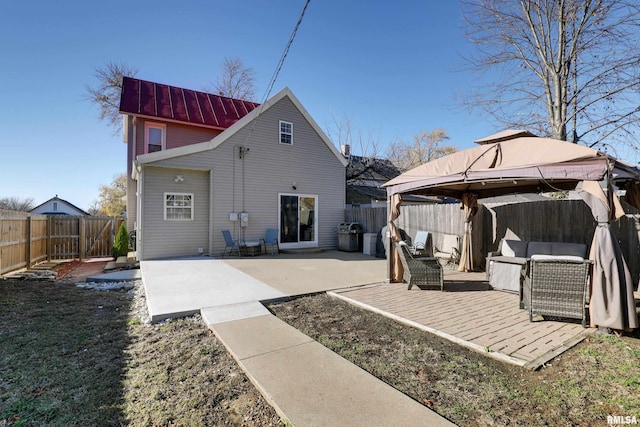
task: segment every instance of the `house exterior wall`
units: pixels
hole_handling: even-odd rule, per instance
[[[311,195],[317,196],[317,246],[323,248],[337,247],[337,236],[336,227],[342,222],[345,197],[345,168],[338,158],[288,97],[284,97],[261,114],[256,122],[249,123],[214,149],[158,161],[148,164],[158,167],[192,170],[211,171],[212,193],[210,255],[219,255],[224,249],[225,245],[221,230],[230,229],[235,238],[258,240],[263,237],[267,228],[279,228],[279,195],[284,194]],[[279,120],[293,122],[293,145],[279,143]],[[164,245],[162,239],[150,238],[145,230],[144,260],[160,251],[153,245]],[[229,212],[249,212],[249,226],[243,229],[229,219]],[[159,187],[149,188],[145,177],[144,199],[150,197],[150,191],[159,193],[166,190]],[[249,149],[241,160],[239,153],[240,145]],[[149,219],[145,211],[143,221]]]
[[[208,232],[210,208],[209,189],[209,172],[189,170],[152,167],[146,167],[141,178],[144,182],[144,195],[141,206],[143,218],[138,242],[143,246],[144,259],[154,259],[172,257],[199,255],[199,248],[205,253],[209,252]],[[188,193],[193,194],[193,220],[164,220],[164,193]],[[175,181],[176,175],[180,175],[183,179],[180,183]]]
[[[222,132],[221,130],[197,126],[148,119],[137,117],[133,120],[132,116],[127,116],[124,127],[126,135],[126,141],[128,146],[127,155],[127,228],[134,231],[137,212],[136,191],[136,182],[131,178],[133,161],[139,155],[145,153],[145,123],[158,123],[166,125],[166,133],[165,137],[166,145],[166,149],[181,147],[210,140]]]
[[[36,214],[59,214],[76,215],[80,215],[84,216],[86,213],[70,205],[64,201],[60,199],[53,199],[46,202],[30,211],[31,213]],[[57,205],[54,210],[54,203],[58,204]]]

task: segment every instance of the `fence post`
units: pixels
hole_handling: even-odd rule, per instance
[[[52,230],[51,215],[47,216],[46,229],[46,243],[47,261],[51,261],[51,252],[52,254],[51,240]]]
[[[85,221],[83,217],[79,217],[79,229],[78,234],[79,232],[78,240],[79,238],[78,247],[78,258],[81,260],[86,257],[86,244],[85,240],[86,232],[86,228],[85,230],[86,225]]]
[[[26,234],[25,255],[27,266],[27,268],[31,268],[32,266],[31,250],[32,232],[32,217],[28,216],[26,219]]]

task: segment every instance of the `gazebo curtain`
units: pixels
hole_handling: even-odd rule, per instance
[[[388,227],[391,239],[391,244],[388,245],[389,249],[389,268],[390,280],[393,282],[402,282],[404,273],[400,258],[397,252],[395,243],[401,241],[401,236],[399,231],[394,222],[400,215],[400,206],[402,202],[401,194],[397,193],[391,196],[390,199],[389,216]]]
[[[457,271],[464,272],[474,271],[475,267],[473,257],[472,230],[472,220],[478,210],[477,195],[470,193],[464,193],[462,197],[462,207],[464,210],[464,215],[465,219],[463,240],[459,265]]]
[[[610,226],[610,221],[618,219],[624,214],[617,196],[609,184],[608,196],[604,194],[599,182],[593,181],[584,181],[579,184],[577,189],[585,202],[591,209],[597,224],[591,247],[590,259],[594,262],[593,266],[591,287],[592,291],[590,306],[591,323],[598,326],[621,330],[638,328],[638,319],[635,308],[631,276],[616,237]]]

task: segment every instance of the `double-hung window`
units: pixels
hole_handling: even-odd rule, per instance
[[[164,219],[170,221],[186,221],[193,220],[194,218],[193,193],[164,193]]]
[[[166,127],[164,124],[154,123],[145,123],[145,153],[151,153],[164,150],[165,149],[166,133]]]
[[[279,139],[281,144],[292,145],[293,141],[293,123],[280,120],[279,123]]]

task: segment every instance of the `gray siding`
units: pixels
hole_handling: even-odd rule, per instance
[[[197,126],[187,125],[176,123],[168,123],[161,120],[149,120],[142,118],[137,118],[135,128],[132,124],[134,120],[128,119],[127,137],[126,139],[128,144],[127,153],[127,226],[129,230],[133,230],[137,212],[136,197],[136,184],[131,177],[133,157],[132,156],[132,146],[134,143],[134,132],[135,134],[135,155],[144,154],[145,146],[145,122],[162,123],[166,124],[166,149],[181,147],[202,142],[209,141],[222,132],[221,130]]]
[[[213,175],[212,235],[213,239],[211,253],[217,255],[223,251],[225,243],[220,230],[230,229],[235,237],[239,235],[237,223],[229,221],[229,212],[249,212],[250,221],[244,232],[244,240],[258,240],[263,237],[266,229],[279,227],[279,194],[317,195],[318,199],[318,247],[329,248],[337,246],[336,226],[342,221],[345,197],[345,168],[330,148],[326,145],[289,98],[285,97],[270,108],[263,112],[255,123],[250,123],[215,149],[155,162],[155,166],[200,170],[211,170]],[[293,145],[279,144],[279,120],[293,122]],[[250,148],[243,159],[239,158],[239,146]],[[145,188],[145,200],[149,195],[149,189]],[[296,191],[292,187],[292,182],[296,182]],[[145,259],[148,254],[145,248]]]
[[[198,248],[202,248],[205,254],[209,252],[208,231],[210,206],[209,193],[209,173],[205,171],[181,170],[152,167],[146,167],[143,172],[144,194],[142,209],[142,259],[149,259],[198,255]],[[193,193],[194,215],[194,221],[164,221],[164,192],[183,193]],[[180,174],[185,179],[181,182],[175,183],[175,174]]]

